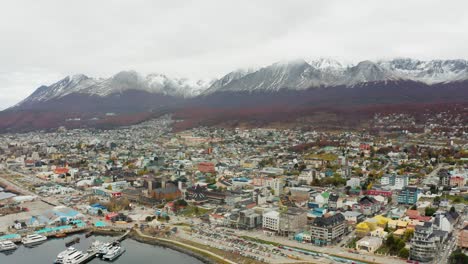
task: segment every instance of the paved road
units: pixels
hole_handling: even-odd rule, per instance
[[[447,166],[447,164],[441,163],[435,167],[433,171],[432,171],[424,178],[423,183],[423,184],[427,185],[432,184],[438,185],[439,181],[439,179],[437,173],[438,173],[440,169],[448,167]]]
[[[264,240],[276,242],[280,243],[287,246],[295,247],[318,252],[326,254],[332,254],[340,257],[356,259],[365,262],[372,262],[389,264],[387,263],[407,263],[399,258],[380,256],[360,253],[360,254],[349,253],[342,248],[335,246],[318,247],[309,243],[303,244],[288,239],[284,237],[274,236],[266,236],[263,232],[259,231],[244,231],[236,230],[236,234],[240,235],[244,235],[257,238]]]

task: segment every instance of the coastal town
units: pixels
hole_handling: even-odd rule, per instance
[[[412,117],[401,115],[375,115],[374,130],[324,130],[308,127],[229,128],[219,127],[200,127],[182,131],[172,131],[175,122],[169,114],[141,124],[109,130],[60,128],[54,131],[0,134],[0,246],[14,243],[13,251],[32,236],[38,235],[51,239],[66,238],[76,233],[97,234],[104,233],[127,234],[137,240],[191,252],[199,258],[214,263],[468,263],[468,129],[454,117],[441,115],[426,120],[425,124],[416,125]]]

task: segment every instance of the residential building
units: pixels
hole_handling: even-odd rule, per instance
[[[379,212],[381,208],[381,204],[374,198],[369,196],[363,196],[359,201],[359,202],[353,205],[353,211],[358,211],[362,213],[363,215],[368,216],[372,216]]]
[[[363,221],[364,221],[365,217],[362,213],[354,211],[344,211],[346,212],[342,213],[348,223],[348,225],[354,225]]]
[[[441,186],[449,186],[450,184],[450,176],[451,176],[447,169],[442,169],[438,171],[439,182]]]
[[[276,211],[269,211],[271,212],[264,213],[262,219],[262,226],[264,230],[277,232],[279,231],[280,213]]]
[[[337,210],[338,206],[337,205],[339,197],[337,194],[330,194],[328,201],[328,209],[329,211],[333,211]]]
[[[294,234],[298,231],[302,230],[307,224],[307,211],[300,208],[288,208],[288,210],[280,214],[279,231],[280,234],[285,236],[289,235]]]
[[[360,179],[356,177],[353,177],[348,180],[347,179],[346,186],[350,186],[352,188],[360,187]]]
[[[464,228],[459,232],[457,243],[458,246],[463,249],[468,249],[468,224],[466,224]]]
[[[410,255],[410,259],[423,262],[430,262],[434,260],[439,254],[441,248],[441,244],[444,242],[447,235],[447,232],[444,231],[434,230],[432,222],[426,222],[421,226],[416,226],[413,239],[411,240]]]
[[[398,203],[401,204],[407,204],[411,205],[416,203],[418,200],[421,194],[420,189],[419,189],[416,187],[411,187],[407,186],[401,190],[398,196]]]
[[[345,218],[342,213],[338,213],[328,217],[319,217],[315,218],[310,227],[311,235],[311,239],[312,243],[320,246],[325,245],[329,245],[335,243],[342,238],[347,228],[347,223]]]
[[[381,185],[390,187],[392,189],[396,189],[400,190],[407,186],[408,184],[409,177],[406,175],[387,175],[389,174],[382,176],[380,182],[381,180]]]
[[[450,179],[450,186],[455,187],[461,188],[465,186],[465,178],[462,176],[451,176]]]

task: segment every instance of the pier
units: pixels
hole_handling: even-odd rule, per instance
[[[86,263],[97,257],[96,256],[97,252],[94,250],[92,251],[88,251],[88,256],[80,263]],[[121,242],[126,239],[131,231],[132,230],[127,230],[125,233],[113,241],[112,244],[120,243]]]

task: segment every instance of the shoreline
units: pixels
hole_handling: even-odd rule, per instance
[[[214,257],[209,256],[201,252],[197,252],[194,250],[166,241],[162,241],[161,239],[154,237],[147,237],[140,235],[141,234],[133,229],[128,236],[128,238],[136,241],[142,243],[160,247],[164,248],[168,248],[197,259],[203,263],[208,264],[215,264],[220,262],[214,260]],[[123,234],[125,232],[122,230],[113,230],[93,229],[93,235],[115,236]]]

